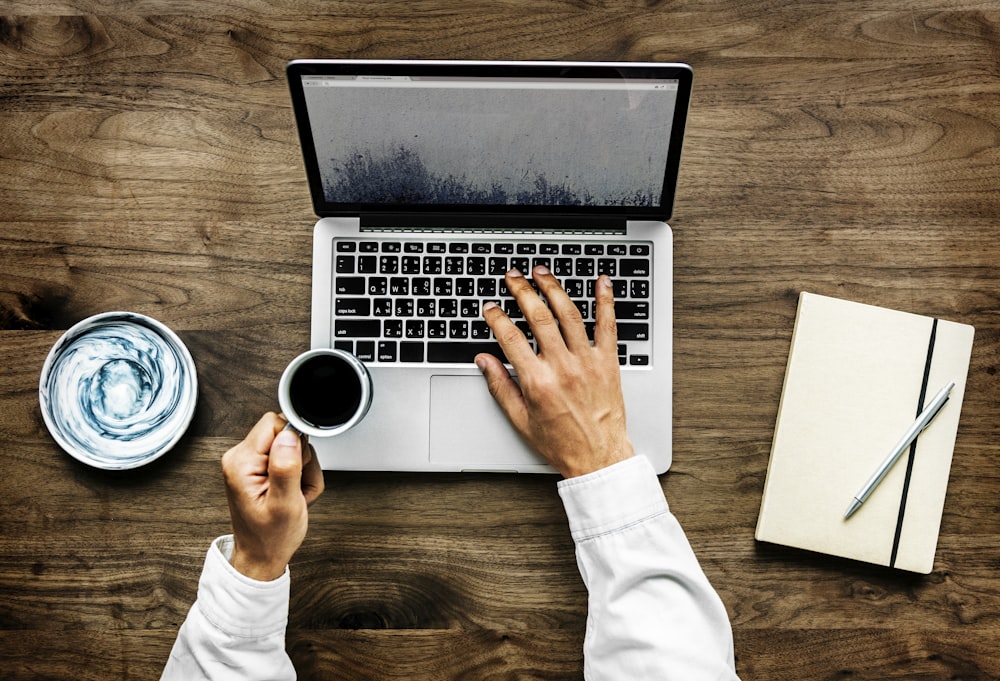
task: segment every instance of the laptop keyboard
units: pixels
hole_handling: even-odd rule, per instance
[[[649,242],[535,241],[428,241],[380,238],[334,239],[334,307],[332,319],[334,346],[354,353],[367,364],[394,365],[472,363],[476,353],[489,352],[508,362],[482,316],[482,304],[495,300],[534,345],[530,329],[504,282],[504,273],[515,267],[530,278],[531,269],[542,263],[554,273],[581,312],[589,337],[593,339],[595,313],[594,286],[598,276],[605,273],[613,279],[617,322],[619,364],[637,368],[651,363],[652,246]]]

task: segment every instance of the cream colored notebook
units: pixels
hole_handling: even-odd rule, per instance
[[[755,539],[922,573],[932,570],[971,353],[974,329],[968,325],[801,292]],[[848,520],[843,519],[847,506],[914,421],[922,406],[921,396],[928,401],[951,380],[957,383],[944,407],[900,459],[859,510]]]

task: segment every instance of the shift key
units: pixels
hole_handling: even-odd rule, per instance
[[[645,341],[650,339],[650,331],[649,324],[640,323],[617,322],[617,336],[618,340],[630,340]]]
[[[336,319],[334,327],[334,336],[337,338],[376,338],[381,336],[381,321],[368,319],[363,320],[347,319]]]

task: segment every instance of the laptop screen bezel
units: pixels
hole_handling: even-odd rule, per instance
[[[600,220],[668,220],[672,213],[692,83],[692,71],[689,65],[677,63],[444,61],[432,60],[294,60],[288,63],[286,70],[301,148],[315,213],[320,217],[356,216],[390,214],[396,219],[420,219],[446,215],[450,222],[467,217],[540,218],[592,218]],[[659,206],[572,206],[437,204],[398,205],[358,203],[334,203],[326,200],[302,82],[303,77],[337,75],[484,78],[507,79],[530,78],[633,79],[677,80],[678,86],[670,137],[667,143],[667,160]]]

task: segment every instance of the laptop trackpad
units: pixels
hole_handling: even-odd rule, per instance
[[[544,460],[527,447],[513,429],[503,412],[490,395],[483,376],[470,375],[466,376],[431,376],[430,459],[432,463],[452,463],[463,468],[497,468],[544,464]]]

